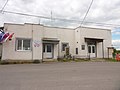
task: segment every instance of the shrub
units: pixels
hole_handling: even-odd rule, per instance
[[[9,62],[8,62],[4,60],[5,61],[0,61],[1,66],[2,65],[9,64]]]
[[[40,60],[35,60],[32,62],[36,64],[40,63]]]

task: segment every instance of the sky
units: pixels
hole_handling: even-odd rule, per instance
[[[8,11],[24,13],[40,16],[42,16],[56,18],[68,19],[73,20],[82,21],[90,4],[91,0],[9,0],[4,10]],[[112,44],[118,49],[120,49],[120,10],[120,0],[94,0],[89,12],[83,24],[87,26],[97,27],[106,28],[112,29]],[[35,23],[39,24],[40,23],[45,25],[58,26],[65,27],[74,28],[80,25],[80,22],[73,21],[55,20],[46,19],[42,18],[26,16],[17,15],[3,12],[4,13],[0,13],[0,26],[3,26],[4,23]],[[100,23],[115,24],[111,26],[106,26],[96,25],[95,22],[97,23]],[[0,11],[4,4],[5,4],[6,0],[0,0]],[[95,23],[84,23],[86,22],[93,22]],[[51,13],[52,11],[52,15]]]

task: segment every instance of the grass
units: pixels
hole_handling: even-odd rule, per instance
[[[64,62],[72,62],[70,61],[77,62],[86,62],[87,60],[87,62],[91,60],[85,59],[73,59],[75,60],[71,59],[69,59],[63,58],[65,59],[60,59],[57,61]]]
[[[57,61],[64,62],[69,62],[74,60],[71,59],[60,59]]]
[[[105,61],[112,62],[118,62],[116,59],[112,58],[108,59],[105,59]]]
[[[120,62],[115,59],[109,58],[111,59],[106,58],[104,59],[100,59],[96,58],[98,59],[89,59],[91,60],[87,59],[73,59],[75,60],[71,59],[61,59],[57,61],[64,62],[72,62],[70,61],[77,62]]]
[[[2,60],[4,61],[0,61],[1,66],[2,65],[11,64],[34,64],[32,63],[36,64],[39,64],[41,62],[38,60]]]
[[[95,59],[90,59],[92,60],[86,59],[73,59],[75,60],[71,59],[69,59],[63,58],[65,59],[60,59],[57,61],[62,62],[120,62],[116,60],[111,58],[109,60],[108,58],[102,59],[97,59],[99,58]],[[11,64],[34,64],[32,63],[37,64],[42,63],[38,60],[3,60],[5,61],[0,61],[1,66],[2,65]],[[55,62],[54,60],[53,62]],[[46,62],[47,62],[47,61],[46,60]]]
[[[91,60],[87,59],[76,59],[73,61],[78,62],[89,62]]]

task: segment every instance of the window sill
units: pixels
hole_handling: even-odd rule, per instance
[[[15,50],[18,52],[29,52],[33,50],[31,50]]]

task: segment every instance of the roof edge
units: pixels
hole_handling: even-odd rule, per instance
[[[70,28],[59,27],[55,26],[57,27],[53,26],[49,26],[41,24],[28,23],[22,23],[24,24],[20,23],[19,24],[13,23],[4,23],[5,26],[5,24],[12,25],[20,25],[24,26],[25,24],[28,25],[38,25],[51,28],[55,28],[66,29],[74,30],[82,28],[95,29],[103,30],[107,30],[111,31],[111,29],[105,29],[101,28],[89,27],[85,27],[85,26],[73,28],[74,29]]]

